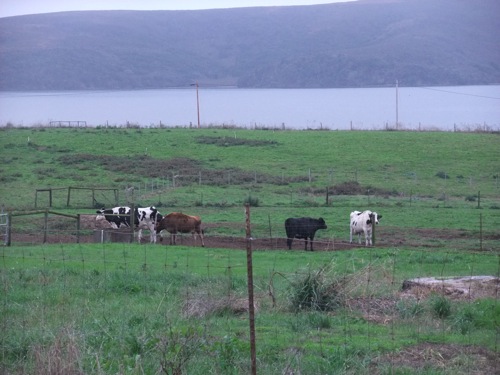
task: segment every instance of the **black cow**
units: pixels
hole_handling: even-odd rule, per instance
[[[289,249],[291,249],[292,243],[294,238],[301,238],[305,240],[305,249],[307,252],[307,243],[308,237],[310,240],[310,250],[313,251],[313,241],[315,234],[318,229],[327,229],[327,226],[323,218],[316,219],[307,217],[301,218],[290,218],[286,219],[285,224],[285,228],[287,236],[287,244]]]

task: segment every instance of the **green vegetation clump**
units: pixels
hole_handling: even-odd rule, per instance
[[[317,270],[309,270],[302,274],[295,280],[291,283],[290,300],[291,309],[296,312],[304,310],[317,311],[332,311],[342,305],[342,299],[346,297],[343,294],[343,285],[340,278],[335,277],[330,266],[327,265]]]

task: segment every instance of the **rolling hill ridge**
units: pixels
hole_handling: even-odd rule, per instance
[[[243,8],[187,11],[95,11],[67,12],[0,18],[0,90],[61,90],[162,88],[187,86],[195,82],[206,85],[228,85],[241,87],[284,88],[363,87],[394,85],[396,80],[404,86],[494,84],[500,83],[500,20],[500,3],[495,0],[363,0],[355,2],[308,6]]]

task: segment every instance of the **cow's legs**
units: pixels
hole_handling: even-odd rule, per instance
[[[203,236],[202,231],[196,232],[195,230],[193,233],[193,239],[194,243],[196,243],[197,237],[198,236],[200,237],[202,246],[203,247],[205,246]]]
[[[150,231],[150,243],[156,243],[156,234],[154,230],[152,231]]]
[[[369,231],[365,231],[365,240],[366,246],[371,246],[372,242],[371,244],[371,232]]]
[[[293,240],[292,238],[287,238],[287,245],[289,249],[290,251],[291,249],[291,248]]]
[[[176,233],[172,233],[171,236],[170,244],[172,245],[176,245]]]
[[[155,223],[150,223],[152,224],[148,225],[148,228],[150,232],[150,243],[156,243],[156,237]]]

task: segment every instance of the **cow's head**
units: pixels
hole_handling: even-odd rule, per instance
[[[97,214],[101,214],[102,215],[104,213],[105,209],[104,207],[96,211]]]
[[[318,225],[319,223],[318,229],[327,229],[327,226],[323,218],[320,217],[318,220]]]
[[[377,214],[377,212],[372,212],[370,215],[371,222],[375,222],[373,223],[378,224],[380,219],[382,218],[382,215]]]

